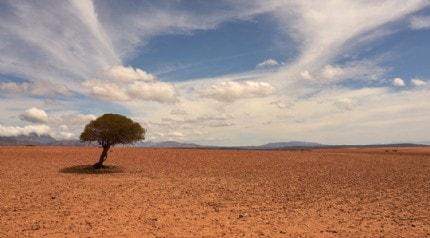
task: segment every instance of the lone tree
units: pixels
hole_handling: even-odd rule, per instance
[[[146,130],[142,128],[140,124],[122,115],[116,114],[104,114],[86,125],[84,130],[79,137],[82,142],[91,142],[96,141],[103,149],[98,162],[92,166],[96,169],[103,168],[103,163],[107,158],[107,154],[110,147],[119,144],[130,144],[137,141],[145,139],[145,134]]]

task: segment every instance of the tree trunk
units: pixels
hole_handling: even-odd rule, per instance
[[[103,162],[107,159],[107,155],[109,148],[110,150],[110,145],[105,145],[104,147],[103,145],[103,150],[100,156],[99,160],[100,161],[95,164],[92,166],[96,169],[102,168],[103,166]]]

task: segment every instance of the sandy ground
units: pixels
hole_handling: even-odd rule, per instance
[[[35,147],[0,147],[0,237],[222,237],[430,237],[430,148],[377,149],[355,149],[292,151],[257,151],[114,148],[105,164],[113,166],[102,173],[94,173],[83,165],[95,163],[100,152],[97,148]]]

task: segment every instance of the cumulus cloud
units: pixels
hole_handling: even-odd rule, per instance
[[[399,78],[395,78],[392,80],[392,84],[397,87],[404,87],[405,85],[405,83],[403,79]]]
[[[228,82],[223,82],[216,84],[214,84],[207,88],[198,90],[199,94],[204,97],[208,97],[220,101],[228,102],[232,102],[239,99],[248,98],[261,97],[265,97],[272,94],[275,90],[273,86],[268,83],[264,82],[247,81],[243,82],[237,82],[232,81]]]
[[[54,138],[61,139],[77,139],[77,135],[81,133],[85,125],[91,121],[96,119],[96,116],[92,114],[86,114],[78,112],[68,111],[70,112],[60,112],[55,115],[50,115],[49,125],[54,128],[51,134]]]
[[[53,136],[57,139],[69,140],[74,138],[75,137],[74,133],[61,131],[62,132],[60,132],[57,134]]]
[[[345,131],[351,131],[348,127],[350,120],[372,121],[381,116],[374,111],[392,109],[390,117],[407,121],[396,110],[399,105],[413,111],[416,118],[429,120],[424,114],[429,105],[425,102],[426,86],[421,90],[410,90],[422,96],[385,95],[381,107],[379,98],[384,91],[379,91],[373,95],[374,101],[367,101],[367,95],[360,95],[360,99],[369,102],[359,110],[355,110],[357,100],[337,95],[338,91],[328,91],[336,85],[336,80],[349,79],[374,79],[370,65],[359,67],[336,63],[339,56],[354,57],[354,52],[348,51],[364,38],[374,39],[375,32],[382,32],[393,23],[406,17],[428,5],[428,0],[322,1],[307,1],[251,0],[247,1],[226,1],[222,11],[217,7],[205,9],[203,13],[179,7],[180,1],[169,4],[160,3],[124,5],[113,1],[66,1],[47,7],[35,2],[10,1],[4,5],[10,5],[0,17],[0,32],[2,53],[0,57],[0,73],[18,75],[35,82],[46,80],[57,84],[51,89],[59,89],[59,85],[101,98],[124,102],[136,100],[148,100],[172,103],[175,88],[187,93],[187,105],[183,105],[187,112],[193,112],[194,119],[220,105],[214,100],[198,100],[197,95],[188,92],[192,92],[221,101],[238,101],[234,111],[240,115],[238,121],[204,121],[204,127],[233,124],[239,129],[229,128],[231,142],[243,143],[243,124],[259,125],[261,121],[273,121],[273,127],[261,129],[257,140],[280,138],[285,134],[301,136],[308,131],[310,135],[331,138],[341,138]],[[150,38],[161,34],[188,33],[194,30],[212,29],[223,22],[238,19],[249,19],[263,13],[273,14],[281,33],[294,38],[294,48],[297,58],[285,67],[279,67],[279,72],[262,76],[253,72],[251,77],[236,82],[231,79],[211,80],[202,83],[188,82],[191,86],[180,88],[178,83],[158,87],[155,77],[141,69],[121,66],[139,53],[134,50],[146,44]],[[154,121],[170,114],[171,106],[134,103],[123,103],[134,114],[141,113]],[[24,93],[43,96],[47,95],[46,86],[33,88],[33,83],[0,84],[1,92]],[[320,80],[334,83],[329,87],[310,87],[297,83],[296,79]],[[273,98],[274,86],[284,95],[291,97],[282,99],[273,106],[265,107],[279,98]],[[304,124],[295,124],[291,121],[276,124],[276,118],[284,119],[291,114]],[[224,137],[225,131],[216,128],[209,132],[218,139]],[[345,111],[344,117],[336,118],[332,116],[334,110]],[[366,131],[364,127],[356,127],[362,130],[349,138],[359,138]],[[247,85],[246,81],[259,81],[268,84],[253,86]],[[99,80],[104,68],[109,70],[107,80]],[[331,94],[309,99],[309,95],[314,95],[316,91]],[[69,130],[59,128],[65,133],[76,132],[70,124]],[[410,104],[409,96],[422,104]],[[394,128],[408,128],[408,124],[404,123]],[[168,128],[172,124],[167,122],[159,128]],[[400,94],[408,90],[392,90]],[[332,128],[340,128],[336,136]],[[411,24],[423,29],[423,24]],[[153,112],[149,115],[141,112],[149,110]],[[343,99],[338,102],[329,96]],[[291,100],[295,106],[286,106]],[[217,83],[223,81],[233,81],[230,83]],[[52,95],[64,95],[57,92]],[[68,31],[57,31],[64,28]],[[225,107],[226,112],[232,109]],[[245,141],[250,144],[256,141]]]
[[[18,117],[21,119],[21,120],[35,123],[45,123],[48,121],[48,117],[47,113],[43,110],[35,107],[33,107],[27,110]]]
[[[84,125],[97,118],[95,115],[91,114],[85,114],[75,112],[71,113],[61,113],[63,114],[54,119],[60,123],[64,123],[58,127],[60,128],[60,129],[64,131],[68,131],[69,130],[73,127],[81,127]]]
[[[159,102],[162,103],[172,103],[177,101],[177,94],[175,88],[171,83],[161,82],[154,82],[150,83],[142,82],[135,82],[129,86],[127,90],[128,94],[133,98]]]
[[[412,17],[410,21],[410,27],[413,29],[425,29],[430,28],[430,16],[418,16],[416,17]]]
[[[158,81],[154,75],[150,74],[143,70],[138,68],[134,68],[130,66],[127,67],[116,65],[103,72],[103,75],[107,76],[107,79],[103,80],[95,79],[86,80],[82,84],[89,94],[102,99],[125,102],[135,100],[142,100],[153,101],[163,103],[172,103],[177,101],[177,93],[175,87],[170,83]]]
[[[246,126],[254,127],[264,121],[274,121],[271,127],[263,127],[257,132],[253,131],[253,135],[259,134],[259,141],[277,138],[293,137],[302,138],[306,132],[310,138],[321,136],[317,140],[326,137],[333,141],[337,138],[344,138],[353,141],[365,141],[362,127],[347,138],[342,136],[344,132],[354,130],[350,125],[351,119],[357,124],[362,122],[376,120],[381,114],[376,111],[385,110],[389,105],[391,110],[404,102],[396,98],[408,98],[400,94],[406,90],[394,90],[397,94],[386,96],[392,92],[387,89],[351,90],[345,89],[350,95],[340,95],[339,90],[331,91],[330,89],[335,87],[338,80],[346,79],[375,80],[384,73],[384,69],[363,64],[352,67],[347,61],[356,56],[352,50],[363,42],[363,38],[370,40],[375,39],[375,32],[381,32],[393,25],[389,23],[396,22],[421,9],[429,3],[425,0],[361,1],[348,0],[342,1],[266,1],[252,0],[235,2],[247,2],[243,5],[268,6],[282,32],[296,40],[295,48],[297,52],[296,60],[281,68],[275,73],[261,77],[253,76],[244,80],[267,82],[271,85],[276,85],[276,90],[289,98],[282,98],[282,102],[294,101],[294,106],[286,108],[281,104],[282,109],[275,105],[267,107],[269,103],[279,99],[278,94],[274,99],[270,93],[264,98],[243,96],[242,90],[237,90],[244,82],[227,79],[209,79],[198,82],[192,81],[183,90],[194,88],[198,94],[221,101],[235,101],[235,108],[226,107],[226,111],[232,110],[239,115],[236,126],[228,128],[231,141],[238,143],[254,143],[253,139],[242,140]],[[218,102],[211,100],[199,100],[193,95],[187,95],[193,110],[198,115]],[[311,87],[295,80],[304,78],[334,83],[329,87],[320,86]],[[208,130],[214,137],[221,138],[226,131],[206,126],[204,130]],[[385,99],[395,99],[395,104],[388,100],[381,107],[379,98],[383,93]],[[159,118],[168,115],[170,111],[163,112],[164,107],[152,118]],[[172,127],[171,120],[159,124],[159,129]],[[393,112],[390,117],[401,116]],[[421,109],[429,107],[421,103]],[[374,69],[378,72],[377,76],[373,76]],[[417,105],[405,105],[405,107],[413,107]],[[426,112],[416,110],[417,114]],[[372,100],[368,100],[371,91]],[[372,73],[365,73],[371,68]],[[218,143],[229,143],[230,140]],[[337,60],[341,55],[343,60]],[[340,64],[334,62],[347,62]],[[321,92],[315,97],[316,92]],[[408,123],[403,123],[399,128]],[[304,71],[309,72],[302,75]],[[341,115],[338,119],[337,114]]]
[[[268,59],[264,61],[258,64],[257,64],[256,68],[267,68],[276,66],[280,65],[280,63],[274,59]]]
[[[307,70],[305,70],[300,73],[301,78],[306,79],[304,80],[309,80],[313,79],[313,78],[309,71]]]
[[[4,126],[0,124],[0,136],[9,136],[28,135],[34,133],[38,134],[39,135],[45,135],[50,133],[51,131],[50,127],[46,125],[30,125],[22,127],[16,126]]]
[[[93,79],[93,80],[84,81],[83,86],[88,89],[90,94],[98,98],[109,100],[120,101],[127,101],[131,99],[129,95],[126,92],[124,88],[114,83],[108,81],[104,81],[98,80]]]
[[[427,82],[423,80],[417,79],[412,79],[411,81],[413,85],[417,87],[419,86],[423,86],[427,84]]]
[[[94,96],[102,99],[118,101],[144,100],[153,101],[161,103],[172,103],[177,101],[177,93],[175,88],[172,83],[162,82],[148,82],[138,81],[128,84],[118,84],[113,82],[97,80],[88,80],[83,83],[83,86],[89,89],[90,94]]]
[[[83,114],[79,113],[76,117],[77,121],[82,123],[86,123],[96,119],[97,117],[95,115],[91,114]]]
[[[127,67],[119,65],[116,65],[106,70],[105,74],[109,77],[120,80],[129,81],[135,81],[139,80],[146,81],[152,81],[156,78],[151,74],[150,74],[143,70],[138,68],[134,68],[130,66]]]

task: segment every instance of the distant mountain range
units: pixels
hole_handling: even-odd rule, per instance
[[[430,143],[421,143],[417,144],[411,143],[384,144],[366,145],[328,145],[312,142],[299,141],[281,142],[269,143],[257,146],[234,146],[230,147],[226,146],[212,146],[200,145],[192,143],[185,143],[174,141],[153,142],[151,141],[142,141],[133,145],[137,147],[152,148],[211,148],[234,149],[281,149],[304,148],[323,148],[330,147],[328,148],[343,147],[389,147],[391,146],[396,147],[415,146],[430,145]],[[84,146],[89,145],[76,140],[57,140],[49,135],[40,135],[33,133],[32,134],[7,137],[0,136],[0,145],[43,145]]]
[[[282,142],[268,143],[263,145],[257,146],[256,146],[257,148],[272,149],[282,148],[297,147],[322,147],[327,146],[319,143],[310,142],[298,141],[297,141],[292,141],[288,142]]]
[[[13,136],[7,137],[1,136],[0,139],[0,145],[27,145],[25,144],[31,145],[35,145],[50,144],[56,142],[56,140],[50,136],[48,135],[40,135],[33,133],[34,134],[24,135]]]
[[[0,145],[65,145],[76,146],[83,145],[82,143],[77,140],[57,140],[52,137],[49,135],[39,135],[35,133],[32,133],[28,135],[8,136],[9,137],[1,136],[0,137]]]
[[[144,147],[149,148],[153,147],[158,148],[192,148],[207,147],[196,144],[192,143],[183,143],[175,141],[168,141],[158,142],[145,141],[141,142],[134,144],[139,147]]]

